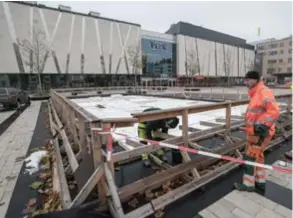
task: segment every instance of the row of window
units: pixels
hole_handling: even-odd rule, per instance
[[[281,69],[283,68],[268,68],[267,70],[267,74],[269,74],[276,73],[276,72],[280,73],[285,72]],[[286,73],[292,73],[292,68],[290,67],[288,68],[287,69]]]
[[[284,42],[280,42],[282,43],[276,43],[270,44],[268,45],[268,49],[272,49],[280,47],[284,47]],[[263,45],[259,45],[257,48],[259,49],[257,50],[265,50],[266,48],[265,47],[267,46]],[[289,44],[289,46],[292,46],[292,41],[290,41]]]
[[[277,60],[268,60],[268,64],[274,64],[278,62],[277,61],[279,62],[278,63],[284,63],[283,60],[284,59],[281,59]],[[292,58],[288,58],[288,62],[289,64],[292,63]]]
[[[277,51],[273,51],[267,52],[269,53],[263,52],[261,53],[263,56],[267,54],[270,56],[274,56],[280,54],[284,54],[284,50],[280,50],[279,52]],[[292,49],[290,49],[292,48],[288,49],[288,53],[291,54],[292,54]]]

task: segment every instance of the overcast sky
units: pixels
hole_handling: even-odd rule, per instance
[[[272,38],[282,38],[292,34],[292,2],[289,1],[285,2],[278,1],[274,2],[188,2],[146,2],[142,1],[132,2],[99,1],[91,2],[59,2],[42,2],[46,5],[56,7],[60,4],[71,6],[73,11],[88,13],[90,10],[100,12],[102,17],[106,17],[136,23],[141,24],[143,29],[155,31],[164,33],[169,28],[171,24],[180,21],[184,21],[231,35],[246,39],[249,42],[261,39]],[[257,28],[261,26],[261,34],[260,39],[257,35]]]

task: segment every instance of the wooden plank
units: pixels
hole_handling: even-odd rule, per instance
[[[62,207],[65,209],[69,208],[69,207],[71,203],[71,197],[67,183],[66,177],[64,171],[62,159],[57,138],[56,138],[51,141],[51,142],[54,146],[54,153],[55,159],[54,166],[57,167],[53,170],[57,172],[57,180],[58,186],[57,184],[58,189],[56,190],[59,190]],[[49,101],[48,106],[49,120],[50,124],[52,123],[51,108],[50,102]],[[54,129],[51,127],[53,135],[54,134],[56,133]],[[53,180],[53,184],[55,183]]]
[[[221,126],[223,125],[218,123],[205,121],[200,121],[200,125],[211,127],[216,127]]]
[[[77,123],[78,125],[79,144],[79,147],[81,151],[81,157],[83,153],[88,152],[87,142],[86,139],[86,134],[88,134],[84,131],[86,131],[85,126],[86,125],[85,122],[84,117],[81,116],[81,115],[77,115],[79,116],[78,119]]]
[[[188,132],[194,132],[203,131],[200,129],[192,127],[188,127]],[[179,125],[179,129],[182,130],[182,125]]]
[[[113,179],[112,173],[109,168],[107,164],[105,162],[104,167],[104,169],[106,178],[109,188],[109,189],[112,199],[115,211],[116,211],[119,217],[124,217],[124,214],[123,209],[121,205],[120,199],[119,199],[115,183]]]
[[[230,118],[231,114],[231,104],[228,104],[226,108],[226,120],[225,125],[226,123],[226,127],[225,130],[226,128],[225,135],[226,137],[230,136],[231,132],[231,116]]]
[[[172,191],[151,201],[155,211],[156,210],[157,210],[164,207],[189,193],[199,188],[215,179],[224,174],[237,167],[238,167],[238,165],[230,162],[202,176],[200,179],[196,179]]]
[[[101,178],[104,172],[103,167],[99,166],[100,167],[97,167],[95,171],[94,171],[92,175],[88,180],[84,186],[79,192],[72,202],[70,206],[70,208],[81,205],[86,199],[91,192],[97,184]]]
[[[151,175],[136,182],[125,186],[119,189],[119,195],[121,200],[125,200],[126,199],[133,194],[151,187],[156,187],[171,179],[192,169],[193,168],[201,169],[203,167],[218,161],[218,160],[211,158],[202,156],[202,157],[177,165],[158,174]],[[244,147],[245,143],[241,142],[242,143],[235,143],[234,145],[225,147],[226,148],[222,148],[215,152],[215,153],[220,154],[225,154],[236,150],[237,149]]]
[[[62,129],[60,133],[63,141],[63,144],[65,148],[69,163],[72,170],[73,173],[77,168],[78,166],[78,163],[74,153],[71,146],[69,142],[66,134],[64,129]],[[62,126],[62,125],[61,121],[60,121],[56,112],[53,106],[52,108],[53,114],[59,128],[60,130]]]
[[[107,147],[109,143],[113,148],[113,140],[112,135],[113,134],[109,133],[101,136],[105,139],[105,143],[106,147]],[[110,161],[108,163],[110,169],[112,173],[112,175],[114,178],[115,180],[115,174],[114,163],[112,157],[111,157]],[[103,123],[102,126],[104,130],[105,128],[105,131],[110,132],[111,130],[111,124],[109,123]]]
[[[182,129],[183,145],[186,147],[188,147],[188,110],[186,109],[185,108],[182,112]]]
[[[113,154],[113,161],[116,162],[123,161],[127,159],[131,159],[142,154],[143,153],[147,153],[152,152],[157,150],[162,147],[155,145],[144,145],[129,151],[124,151]],[[209,137],[209,135],[213,135],[217,132],[224,132],[223,126],[226,126],[222,124],[222,126],[216,127],[206,130],[189,134],[189,140],[191,141],[196,140],[200,140]],[[175,144],[179,144],[183,142],[182,136],[178,137],[176,137],[164,140],[162,142],[166,143]],[[236,128],[244,124],[241,120],[236,122],[241,123],[241,125],[236,125],[231,128]]]
[[[225,123],[226,121],[226,119],[222,118],[216,118],[215,121],[219,123]],[[242,119],[233,119],[231,115],[231,123],[234,122],[241,120]],[[243,117],[242,121],[244,119]]]
[[[91,149],[93,154],[94,164],[95,168],[96,168],[101,164],[104,162],[104,160],[103,162],[104,157],[102,153],[102,146],[101,139],[100,135],[98,135],[93,131],[91,131],[91,143],[92,147]],[[104,175],[103,175],[98,184],[98,189],[99,199],[101,200],[102,204],[106,204],[107,190],[106,179]],[[90,125],[90,127],[91,129],[96,128],[100,128],[100,123],[94,122],[93,121]]]
[[[138,142],[133,140],[134,139],[126,138],[126,144],[131,146],[135,148],[143,146],[145,144],[139,143]]]
[[[163,208],[169,204],[188,194],[193,191],[207,184],[217,178],[227,173],[235,168],[239,166],[239,164],[230,162],[218,168],[217,168],[211,172],[209,172],[204,175],[199,179],[195,179],[192,181],[170,192],[151,201],[151,205],[153,206],[154,211]],[[138,217],[144,217],[148,216],[151,214],[146,214],[148,215],[144,216],[143,213],[145,210],[139,208],[135,210],[135,215]],[[281,137],[280,137],[276,140],[271,141],[270,145],[273,146],[277,145],[279,143],[283,140],[285,140]]]
[[[140,218],[147,217],[155,212],[153,209],[152,205],[149,203],[146,204],[125,215],[125,218],[138,218],[138,217]]]

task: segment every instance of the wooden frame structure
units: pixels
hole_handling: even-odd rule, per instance
[[[231,163],[225,163],[221,166],[213,170],[206,172],[204,169],[218,162],[219,160],[203,156],[197,159],[191,159],[188,153],[181,152],[183,163],[172,167],[161,162],[155,156],[150,155],[153,160],[164,169],[164,171],[154,174],[135,182],[117,189],[115,182],[114,164],[128,161],[139,158],[142,153],[154,151],[160,147],[157,145],[150,146],[141,144],[134,141],[128,140],[127,143],[133,145],[134,149],[115,153],[112,156],[111,161],[107,162],[105,153],[102,148],[106,145],[109,139],[108,134],[98,134],[91,129],[101,129],[108,130],[115,125],[115,127],[122,127],[131,126],[135,123],[177,116],[182,116],[182,127],[181,125],[182,136],[178,137],[173,137],[169,135],[164,135],[161,137],[166,138],[163,142],[201,149],[203,148],[195,142],[216,135],[223,138],[226,145],[212,151],[216,153],[242,156],[241,153],[245,145],[245,141],[231,136],[231,131],[244,125],[244,121],[239,117],[231,116],[232,107],[248,104],[248,100],[234,101],[198,106],[191,106],[165,110],[132,114],[132,118],[103,119],[99,119],[88,113],[82,108],[72,102],[61,93],[56,90],[51,90],[51,99],[49,103],[49,115],[52,133],[54,136],[53,142],[55,146],[56,158],[56,170],[63,209],[67,209],[73,207],[83,204],[93,190],[98,190],[98,196],[100,203],[100,209],[109,209],[113,217],[133,217],[133,218],[149,216],[169,204],[220,176],[237,167],[239,164]],[[185,184],[163,195],[151,200],[146,204],[136,209],[125,214],[121,204],[127,201],[134,195],[140,192],[160,187],[165,183],[180,176],[184,179]],[[225,124],[215,125],[206,122],[205,124],[213,126],[209,129],[200,131],[188,126],[188,115],[201,112],[215,110],[217,109],[225,109],[226,113],[225,119],[220,121]],[[94,167],[86,179],[79,188],[77,195],[72,199],[68,190],[66,179],[66,173],[76,174],[82,166],[80,166],[89,159],[92,159]],[[291,135],[291,130],[284,129],[293,123],[287,121],[281,124],[283,131],[282,136],[278,137],[271,142],[270,147],[282,142]],[[60,146],[64,147],[68,161],[68,166],[63,167],[60,151]],[[277,98],[291,99],[292,95],[282,95]],[[58,135],[62,141],[62,145],[59,144]]]

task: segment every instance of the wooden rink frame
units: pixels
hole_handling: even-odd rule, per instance
[[[127,143],[133,146],[134,150],[126,150],[121,152],[113,153],[110,161],[106,162],[106,154],[103,149],[111,139],[108,131],[114,127],[126,127],[131,126],[135,123],[173,117],[182,116],[181,136],[177,137],[162,134],[163,142],[176,145],[181,145],[198,149],[204,149],[195,142],[217,135],[225,140],[225,145],[212,152],[224,155],[234,155],[241,157],[245,144],[245,140],[231,136],[231,131],[244,125],[244,120],[234,118],[231,114],[232,107],[249,104],[249,100],[239,100],[205,105],[181,107],[157,111],[132,114],[132,118],[99,119],[71,101],[62,93],[67,90],[54,90],[50,89],[51,97],[48,108],[51,129],[55,151],[54,173],[56,180],[54,188],[59,192],[63,210],[82,205],[94,189],[98,188],[99,210],[109,210],[113,217],[130,217],[134,218],[147,217],[171,203],[186,195],[239,166],[237,163],[228,162],[213,170],[203,173],[199,171],[220,161],[213,158],[202,156],[197,159],[191,159],[188,153],[181,152],[183,163],[173,166],[163,163],[153,155],[149,156],[165,170],[154,174],[117,189],[115,182],[115,169],[114,164],[124,163],[135,159],[139,159],[141,154],[145,152],[153,152],[161,147],[157,145],[148,146],[128,139]],[[122,209],[122,203],[126,202],[134,195],[140,192],[157,188],[179,176],[187,182],[179,187],[170,191],[127,213]],[[226,113],[224,124],[210,123],[211,129],[198,131],[192,127],[188,127],[188,115],[225,108]],[[72,200],[66,179],[66,173],[74,174],[88,157],[92,159],[94,167],[82,187],[78,187],[78,194]],[[287,119],[280,121],[281,134],[272,141],[267,149],[285,141],[291,135],[292,121],[291,110],[292,94],[276,96],[277,99],[283,99],[288,103],[286,109]],[[58,137],[62,139],[63,144],[69,164],[64,169],[61,156]],[[95,132],[91,129],[103,129],[108,133],[104,134]],[[210,125],[206,120],[205,125]]]

